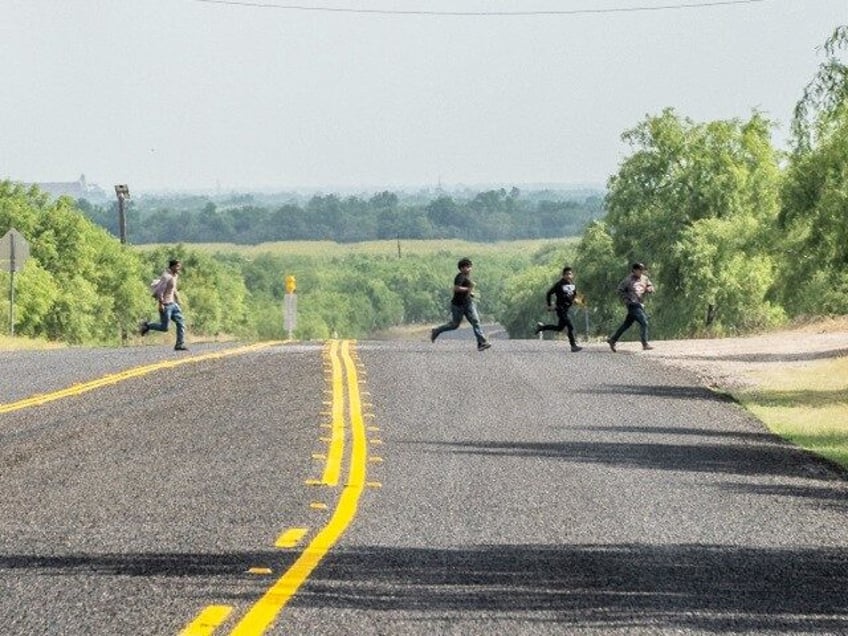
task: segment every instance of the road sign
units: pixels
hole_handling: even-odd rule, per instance
[[[296,289],[296,281],[295,276],[291,275],[287,275],[285,279],[285,289],[287,294],[295,293]]]
[[[3,263],[4,269],[8,265],[8,271],[10,272],[9,299],[9,334],[14,337],[14,332],[15,314],[14,310],[15,304],[15,279],[14,274],[21,269],[29,254],[29,247],[23,236],[16,229],[12,228],[0,239],[0,263]]]
[[[27,242],[21,234],[12,227],[0,240],[0,261],[3,265],[3,270],[11,272],[16,272],[21,270],[24,263],[29,256],[29,247]]]

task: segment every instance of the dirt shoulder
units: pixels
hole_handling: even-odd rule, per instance
[[[848,316],[765,334],[733,338],[656,341],[654,350],[639,354],[653,357],[665,364],[693,372],[708,386],[720,390],[732,392],[756,387],[757,381],[753,376],[758,372],[782,369],[789,367],[809,367],[819,361],[848,356]]]

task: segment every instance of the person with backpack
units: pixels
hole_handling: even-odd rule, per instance
[[[566,331],[572,352],[582,351],[582,347],[577,345],[574,333],[574,326],[569,315],[569,311],[576,298],[576,286],[574,282],[574,273],[572,267],[564,267],[561,277],[546,293],[546,299],[547,311],[555,311],[558,318],[558,324],[546,324],[538,321],[535,330],[535,334],[545,331]],[[552,303],[552,299],[555,295],[556,299],[555,307]]]
[[[167,332],[171,321],[176,325],[176,341],[174,349],[178,351],[186,351],[185,340],[185,321],[179,303],[179,295],[177,291],[178,278],[182,268],[181,261],[172,258],[168,267],[154,286],[153,295],[157,300],[160,319],[158,323],[143,322],[140,328],[140,336],[144,336],[151,330]]]
[[[442,332],[458,329],[463,317],[471,324],[474,335],[477,341],[477,348],[479,352],[491,347],[482,330],[477,309],[475,304],[473,291],[475,284],[470,277],[473,262],[467,258],[462,258],[457,265],[459,272],[455,277],[451,302],[451,318],[449,322],[433,328],[430,335],[431,343],[435,341]]]

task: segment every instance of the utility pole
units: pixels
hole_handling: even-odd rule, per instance
[[[119,228],[120,244],[126,244],[127,240],[125,207],[124,203],[126,199],[130,198],[130,193],[127,184],[120,184],[114,186],[118,202]]]
[[[126,223],[125,202],[130,196],[128,185],[124,184],[119,184],[114,186],[118,202],[119,230],[120,244],[125,245],[127,241]],[[124,346],[127,346],[128,335],[125,327],[121,326],[121,341]]]

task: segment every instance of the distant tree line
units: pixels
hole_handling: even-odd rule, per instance
[[[484,242],[579,236],[591,221],[601,218],[604,213],[602,192],[591,193],[582,198],[551,193],[532,193],[527,197],[517,188],[480,192],[467,198],[440,193],[429,201],[407,200],[392,192],[384,191],[365,198],[360,196],[316,195],[303,202],[292,202],[271,206],[255,202],[252,195],[234,196],[219,202],[203,197],[180,198],[142,197],[131,199],[127,207],[129,242],[136,245],[156,243],[229,243],[250,245],[275,241],[327,240],[344,243],[389,239],[455,239]],[[114,234],[118,235],[117,202],[98,206],[82,199],[77,203],[87,217]]]

